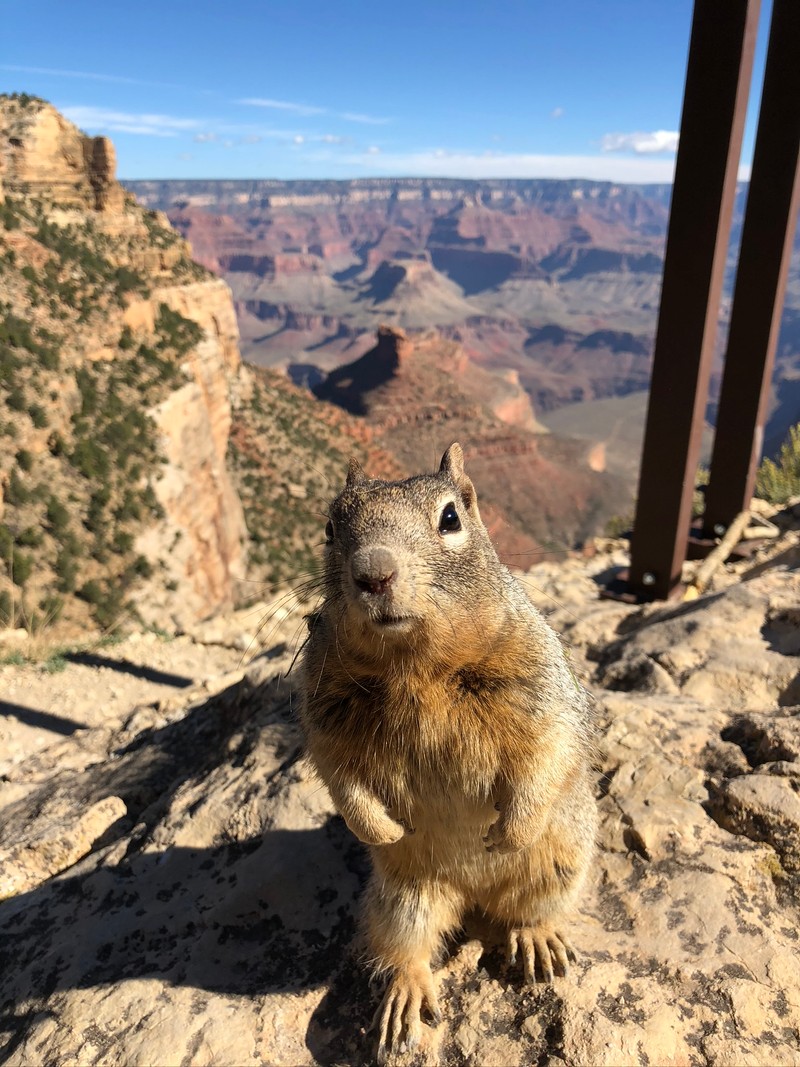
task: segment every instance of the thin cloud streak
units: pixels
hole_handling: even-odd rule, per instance
[[[381,117],[376,117],[361,113],[347,112],[335,113],[341,119],[351,122],[372,125],[386,125],[391,121],[387,118]]]
[[[93,106],[74,106],[61,108],[62,112],[67,119],[82,128],[104,130],[161,137],[171,137],[194,130],[205,124],[195,119],[188,119],[154,113],[131,113]]]
[[[295,102],[279,100],[268,98],[243,98],[235,102],[241,105],[252,106],[289,112],[303,116],[328,115],[349,122],[372,125],[385,125],[391,121],[387,118],[374,116],[358,112],[340,112],[332,111],[326,108]]]
[[[88,80],[159,88],[182,89],[182,86],[172,83],[144,80],[125,76],[104,74],[100,73],[20,65],[0,64],[0,69],[12,72],[35,74],[53,77]]]
[[[266,98],[246,98],[235,101],[239,104],[277,110],[285,111],[300,115],[307,116],[325,114],[327,109],[314,106],[297,103]]]

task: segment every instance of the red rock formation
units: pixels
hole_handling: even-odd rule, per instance
[[[393,326],[380,328],[375,347],[353,363],[337,368],[314,391],[320,397],[364,418],[375,434],[375,440],[395,454],[408,471],[432,468],[445,446],[456,439],[464,446],[471,475],[479,488],[481,502],[503,558],[510,563],[529,562],[547,541],[565,549],[594,531],[599,517],[617,512],[627,501],[627,493],[620,481],[589,469],[585,444],[549,438],[547,434],[533,433],[528,418],[514,424],[501,421],[500,413],[510,417],[531,416],[529,403],[514,374],[504,379],[473,365],[460,345],[429,335],[410,337]]]

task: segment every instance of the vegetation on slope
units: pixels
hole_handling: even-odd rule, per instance
[[[179,236],[129,201],[122,235],[105,232],[89,213],[63,211],[44,199],[30,197],[0,200],[0,372],[0,468],[4,473],[0,519],[0,625],[25,625],[30,629],[62,618],[75,629],[91,624],[106,629],[118,622],[137,579],[150,574],[152,564],[135,550],[137,534],[160,513],[154,490],[161,459],[154,423],[145,411],[185,381],[180,364],[202,335],[201,328],[161,303],[153,330],[130,330],[123,316],[132,299],[149,296],[153,276],[147,269],[148,257],[173,248],[168,268],[159,262],[158,282],[167,284],[208,274],[189,259]]]
[[[372,435],[361,422],[292,385],[282,373],[251,367],[252,386],[234,411],[227,461],[243,504],[250,542],[250,577],[270,588],[287,583],[297,586],[305,577],[318,573],[328,503],[341,489],[350,457],[357,457],[374,477],[402,477],[393,459],[370,444]]]
[[[789,434],[782,447],[776,462],[767,457],[763,460],[757,473],[755,495],[774,504],[784,504],[794,497],[800,496],[800,422],[790,429]]]

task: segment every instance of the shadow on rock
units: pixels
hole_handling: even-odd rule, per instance
[[[355,930],[355,903],[364,877],[364,857],[339,819],[332,819],[318,829],[267,832],[264,836],[211,849],[169,848],[165,851],[136,853],[82,876],[63,877],[4,903],[0,912],[0,972],[4,977],[4,1012],[17,1001],[33,1002],[60,990],[114,985],[128,980],[147,978],[219,993],[256,996],[315,987],[327,982],[351,947]]]
[[[175,713],[144,707],[119,726],[80,733],[84,747],[59,743],[26,763],[18,775],[30,788],[5,809],[0,841],[31,842],[30,851],[48,854],[58,833],[68,833],[86,807],[108,795],[120,797],[128,810],[74,867],[0,903],[0,1060],[14,1051],[16,1037],[64,991],[120,988],[122,1000],[142,998],[137,981],[152,980],[164,987],[186,987],[199,1013],[209,993],[260,1000],[270,994],[300,992],[343,981],[339,976],[355,938],[357,902],[367,874],[367,856],[339,817],[331,817],[324,793],[302,770],[299,738],[285,682],[251,685],[247,680]]]

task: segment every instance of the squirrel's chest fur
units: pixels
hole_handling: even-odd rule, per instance
[[[438,795],[484,805],[504,767],[536,749],[536,718],[529,705],[531,682],[486,666],[475,666],[432,677],[397,671],[383,677],[348,678],[340,673],[322,680],[316,695],[309,700],[309,710],[317,728],[325,734],[326,763],[335,765],[377,791],[389,803],[403,808],[414,807],[422,798],[433,799]]]

